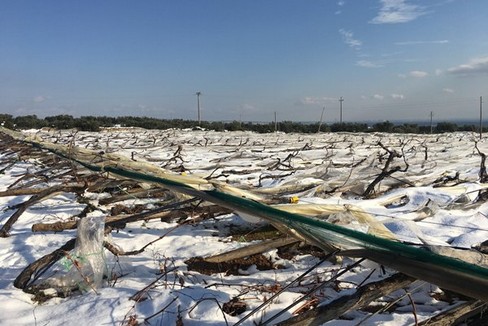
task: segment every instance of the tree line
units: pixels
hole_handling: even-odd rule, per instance
[[[412,123],[395,124],[389,121],[380,122],[369,125],[365,123],[355,122],[324,124],[287,121],[264,123],[232,121],[228,122],[218,121],[202,121],[199,127],[197,122],[193,120],[173,119],[159,119],[147,117],[139,117],[127,116],[119,117],[97,116],[84,116],[77,118],[70,115],[59,115],[39,118],[35,115],[17,116],[15,117],[9,114],[0,114],[0,125],[10,129],[38,129],[42,128],[67,129],[75,129],[83,131],[98,131],[102,128],[118,126],[127,127],[139,127],[149,129],[158,129],[163,130],[173,128],[185,129],[189,128],[193,129],[198,128],[219,131],[252,131],[260,133],[267,133],[277,131],[288,133],[294,132],[303,133],[332,132],[377,132],[412,133],[439,133],[459,131],[480,131],[476,125],[460,125],[450,122],[439,122],[434,127]]]

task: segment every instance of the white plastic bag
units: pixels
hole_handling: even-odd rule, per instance
[[[106,268],[103,243],[104,239],[104,216],[88,216],[79,220],[78,225],[78,232],[75,247],[72,253],[67,253],[65,257],[62,259],[61,263],[67,273],[62,278],[62,282],[64,286],[69,288],[76,287],[83,292],[86,291],[95,290],[101,286]]]

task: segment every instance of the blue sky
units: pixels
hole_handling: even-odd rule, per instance
[[[436,120],[477,119],[479,110],[479,96],[488,96],[488,1],[484,0],[254,0],[94,1],[49,0],[43,1],[3,0],[0,5],[0,112],[16,115],[36,114],[41,117],[60,114],[82,115],[132,115],[165,118],[196,119],[196,92],[201,91],[202,119],[207,120],[235,120],[272,121],[276,110],[279,120],[317,121],[325,105],[325,122],[336,122],[339,118],[339,97],[344,96],[344,121],[379,120],[427,120],[432,110]]]

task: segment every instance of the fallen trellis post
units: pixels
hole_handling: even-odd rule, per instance
[[[219,263],[231,260],[245,257],[260,253],[273,249],[288,245],[299,242],[301,241],[291,237],[283,237],[281,238],[264,241],[260,243],[250,245],[230,251],[220,254],[204,258],[205,261],[213,263]]]
[[[14,189],[10,189],[3,191],[0,192],[0,197],[16,196],[29,195],[35,195],[40,193],[46,190],[48,188],[16,188]]]

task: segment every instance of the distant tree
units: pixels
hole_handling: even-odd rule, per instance
[[[394,128],[394,124],[389,121],[383,121],[385,122],[380,122],[373,125],[373,131],[382,132],[392,132]]]
[[[439,133],[450,132],[454,132],[458,130],[458,128],[457,124],[449,122],[439,122],[436,127],[435,130],[435,131]]]
[[[367,132],[368,130],[368,125],[364,123],[335,123],[330,126],[330,131],[333,132],[338,132],[342,131],[351,132]]]
[[[13,121],[15,128],[20,129],[38,129],[43,127],[46,126],[45,121],[40,119],[35,115],[28,115],[24,116],[19,116],[14,118]]]
[[[47,117],[44,119],[46,122],[47,126],[58,129],[71,129],[75,127],[75,121],[72,115],[58,115],[56,116],[51,116]]]
[[[74,127],[79,130],[84,131],[92,131],[96,132],[100,130],[100,123],[96,117],[87,116],[83,116],[74,120]]]
[[[14,127],[14,123],[13,116],[9,114],[0,114],[0,125],[4,127],[9,129],[13,129]]]
[[[474,125],[466,125],[466,124],[457,128],[459,129],[457,130],[462,131],[475,132],[479,130],[479,127]]]
[[[260,124],[260,123],[258,124],[253,124],[252,127],[253,125],[252,131],[254,131],[260,133],[270,133],[274,131],[274,123]]]
[[[244,130],[260,133],[272,133],[275,129],[275,122],[259,123],[232,121],[228,122],[216,121],[201,121],[200,127],[195,120],[171,119],[160,119],[148,117],[126,116],[118,117],[96,116],[83,116],[79,118],[74,118],[70,115],[63,115],[51,116],[41,120],[35,115],[13,117],[8,114],[0,114],[0,123],[6,127],[22,129],[49,127],[59,129],[67,129],[74,128],[85,131],[97,131],[102,127],[108,127],[119,125],[126,127],[135,127],[164,130],[172,128],[181,129],[202,129],[220,131],[227,130],[231,131]],[[374,124],[370,129],[366,123],[353,122],[341,123],[334,123],[330,125],[322,124],[321,132],[367,132],[371,131],[405,133],[431,133],[430,126],[423,126],[405,123],[401,125],[396,125],[387,120]],[[288,121],[280,121],[277,129],[282,132],[314,133],[318,131],[319,124]],[[439,122],[434,130],[436,132],[471,131],[477,131],[479,127],[472,125],[458,126],[454,123],[446,122]]]
[[[295,125],[297,124],[291,121],[282,121],[278,123],[278,130],[286,133],[290,133],[295,131],[299,128]]]
[[[334,123],[330,125],[330,128],[331,132],[336,132],[345,131],[345,124],[338,123]]]
[[[87,118],[89,118],[92,119],[98,123],[100,127],[112,127],[118,124],[121,124],[116,120],[119,118],[115,117],[99,116],[95,117],[91,116]]]
[[[238,131],[243,130],[242,125],[239,121],[235,121],[235,120],[233,121],[225,124],[225,130],[234,131]]]
[[[419,128],[417,124],[413,124],[405,123],[403,125],[399,126],[395,126],[393,129],[394,132],[411,133],[417,133],[419,132]],[[402,131],[398,130],[401,128]]]

